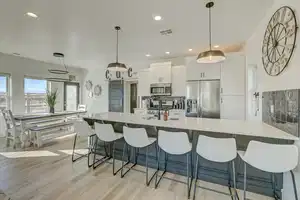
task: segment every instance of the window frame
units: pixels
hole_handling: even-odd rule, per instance
[[[7,105],[6,109],[11,109],[11,104],[12,106],[11,101],[11,75],[8,73],[4,73],[0,72],[0,76],[6,77],[6,90],[8,101],[7,100]]]

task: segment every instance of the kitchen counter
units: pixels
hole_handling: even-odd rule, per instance
[[[178,120],[172,120],[166,121],[154,119],[148,119],[147,116],[123,113],[101,113],[93,115],[86,115],[84,118],[91,126],[96,122],[112,124],[116,132],[122,132],[123,126],[126,125],[130,127],[144,127],[150,137],[157,137],[157,131],[161,130],[178,131],[183,131],[187,133],[190,141],[193,146],[193,152],[195,152],[196,145],[200,134],[218,138],[231,137],[236,137],[237,145],[238,150],[246,150],[249,141],[254,140],[277,144],[291,144],[299,138],[261,122],[218,119],[190,118],[184,117]],[[231,174],[231,167],[226,163],[215,163],[208,161],[203,158],[199,158],[201,165],[198,177],[200,180],[228,186],[228,178]],[[247,170],[247,190],[253,192],[269,196],[273,196],[273,191],[271,181],[271,177],[269,173],[263,172],[248,165]],[[186,175],[186,156],[169,156],[168,159],[167,171],[175,174]],[[243,161],[237,156],[235,164],[237,183],[237,188],[243,189]],[[149,149],[149,166],[153,168],[157,167],[155,148],[153,144]],[[115,150],[116,159],[121,159],[124,140],[116,141]],[[281,195],[280,191],[283,187],[283,174],[276,174],[276,194]],[[141,149],[137,160],[139,165],[145,165],[145,149]],[[194,153],[192,161],[194,167],[196,157]],[[105,154],[103,149],[100,154]],[[162,160],[159,164],[163,166]],[[231,185],[234,182],[230,181]]]
[[[226,134],[244,136],[250,136],[257,137],[278,139],[287,140],[293,140],[291,141],[299,140],[299,138],[283,131],[266,124],[262,122],[254,121],[231,120],[221,119],[216,119],[194,118],[189,118],[185,117],[178,120],[170,120],[166,121],[153,119],[149,120],[138,115],[127,113],[119,113],[110,112],[106,113],[101,113],[93,115],[89,115],[85,116],[85,118],[97,120],[110,121],[131,124],[135,124],[151,126],[158,127],[173,128],[186,130],[199,131],[212,132]]]

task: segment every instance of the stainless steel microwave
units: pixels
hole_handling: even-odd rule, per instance
[[[155,84],[151,84],[150,87],[150,92],[151,96],[169,96],[171,95],[171,91],[172,87],[171,88],[171,83],[157,83]]]

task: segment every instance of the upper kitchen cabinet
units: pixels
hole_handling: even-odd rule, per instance
[[[196,56],[194,59],[194,57],[187,60],[186,59],[187,66],[186,71],[186,79],[187,81],[196,80],[213,80],[220,79],[220,64],[200,64],[196,62]]]
[[[240,54],[230,54],[232,55],[228,55],[226,60],[222,63],[221,70],[221,91],[222,95],[245,95],[245,56]]]
[[[158,83],[171,83],[171,62],[166,62],[162,63],[154,63],[150,65],[150,82],[151,84]]]
[[[138,74],[138,96],[150,96],[150,73],[149,69],[144,69],[146,70],[139,71]]]
[[[172,69],[172,96],[186,96],[186,67],[184,66],[173,66]]]

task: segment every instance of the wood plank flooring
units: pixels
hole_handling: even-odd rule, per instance
[[[72,147],[73,137],[66,137],[63,139],[57,140],[40,149],[32,148],[25,149],[25,151],[37,151],[34,155],[38,157],[32,157],[32,152],[26,154],[23,149],[13,150],[14,149],[4,147],[4,140],[0,138],[0,152],[22,152],[17,158],[8,158],[2,155],[0,157],[0,200],[8,199],[17,200],[65,200],[69,199],[76,200],[161,200],[178,200],[187,199],[186,185],[166,179],[162,180],[158,189],[154,189],[154,180],[148,188],[145,184],[145,174],[137,171],[130,171],[122,180],[119,173],[115,176],[112,175],[112,165],[108,163],[100,166],[95,170],[87,167],[87,159],[84,158],[74,163],[71,162],[71,157],[67,151],[59,151],[62,150],[70,150]],[[197,191],[196,199],[203,200],[231,200],[229,196],[224,195],[205,190],[199,188]],[[221,186],[199,181],[199,185],[228,192],[228,188]],[[249,193],[248,198],[255,200],[268,200],[273,198],[264,197],[256,194]],[[186,181],[185,177],[183,177],[171,174],[167,174],[168,177]],[[88,142],[81,138],[77,148],[83,148]],[[144,167],[138,166],[138,170],[144,170]],[[243,193],[239,191],[240,200]],[[41,155],[39,157],[39,151],[43,151]],[[119,161],[116,167],[121,166]],[[5,197],[1,192],[2,191],[7,195]],[[57,157],[52,155],[57,153]],[[48,150],[49,156],[46,155]]]

